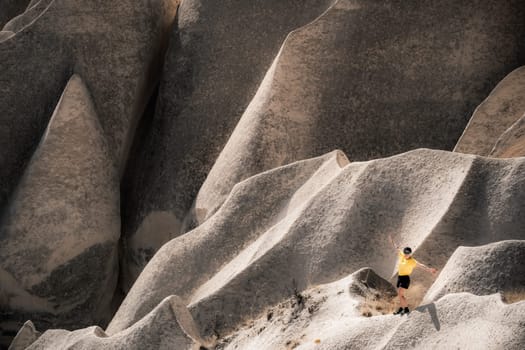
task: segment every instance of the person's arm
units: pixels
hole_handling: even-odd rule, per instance
[[[418,266],[424,269],[428,272],[432,273],[434,276],[437,272],[437,269],[433,268],[431,268],[421,263],[416,260],[416,262],[417,266]]]
[[[394,241],[391,235],[389,233],[389,239],[392,246],[396,251],[399,251],[400,250],[400,246],[395,242]]]

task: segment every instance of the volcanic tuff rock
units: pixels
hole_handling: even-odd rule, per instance
[[[25,10],[29,3],[29,0],[0,0],[0,31],[7,21],[21,13]]]
[[[431,1],[375,0],[183,0],[175,18],[178,0],[103,1],[99,0],[0,0],[0,343],[7,346],[21,325],[12,349],[175,348],[213,347],[226,348],[380,348],[439,347],[521,349],[525,341],[524,300],[507,306],[497,294],[483,296],[452,292],[495,293],[516,287],[523,299],[522,243],[525,239],[525,158],[495,159],[483,156],[506,157],[524,155],[523,67],[525,63],[525,2],[518,0]],[[385,279],[394,274],[397,255],[387,242],[389,232],[403,245],[413,246],[417,260],[444,270],[430,291],[433,303],[423,305],[406,318],[387,316],[365,318],[358,308],[371,295],[394,292]],[[433,282],[433,277],[417,269],[408,295],[410,305],[417,305]],[[472,112],[484,97],[456,148],[484,156],[416,148],[452,149]],[[130,291],[120,306],[119,290]],[[481,270],[481,276],[468,265],[476,261]]]
[[[505,131],[499,138],[489,156],[504,158],[517,157],[521,157],[525,156],[525,113],[523,116]]]
[[[111,315],[110,305],[118,277],[117,248],[120,230],[118,173],[88,90],[80,77],[75,75],[68,83],[37,149],[33,155],[3,218],[0,233],[0,326],[3,330],[15,331],[28,319],[32,319],[40,330],[58,326],[68,328],[107,322]]]
[[[525,67],[520,67],[504,78],[495,88],[480,106],[476,109],[455,148],[456,152],[476,154],[486,156],[510,157],[515,156],[525,156],[525,142],[522,138],[523,134],[523,121],[519,121],[525,115]]]
[[[218,345],[217,350],[232,349],[288,349],[313,350],[384,349],[395,350],[404,348],[425,349],[439,349],[444,348],[477,350],[478,349],[502,349],[521,350],[525,339],[525,328],[521,327],[525,319],[525,302],[505,306],[499,295],[477,296],[466,293],[448,295],[434,303],[424,305],[412,311],[410,316],[386,316],[365,318],[356,312],[357,300],[346,290],[350,277],[329,284],[317,286],[303,292],[304,304],[301,308],[287,306],[285,302],[270,309],[259,318],[238,329]],[[294,296],[288,303],[291,304],[296,300]],[[268,321],[268,315],[273,316]]]
[[[521,326],[525,320],[525,302],[508,305],[504,304],[499,295],[477,296],[468,293],[450,294],[436,302],[423,305],[413,311],[409,317],[389,316],[365,318],[358,313],[359,298],[348,287],[355,284],[356,273],[329,284],[318,285],[296,294],[276,305],[272,306],[253,320],[248,320],[237,328],[235,332],[221,339],[214,349],[327,349],[331,350],[379,348],[396,349],[408,347],[431,349],[444,347],[459,349],[499,349],[520,350],[525,340],[525,329]],[[27,349],[36,350],[56,348],[88,350],[103,347],[107,349],[132,349],[153,346],[159,349],[196,349],[199,345],[210,346],[216,342],[204,340],[194,333],[185,331],[187,318],[181,318],[178,312],[174,311],[175,318],[167,314],[168,300],[173,306],[173,296],[162,302],[150,313],[130,328],[109,337],[97,327],[71,332],[56,330],[46,332]]]
[[[109,337],[103,330],[96,326],[71,332],[64,330],[51,330],[46,332],[34,342],[28,344],[27,350],[62,349],[74,349],[81,350],[104,349],[112,350],[123,349],[129,350],[156,349],[160,350],[177,349],[185,349],[192,350],[214,345],[212,341],[202,339],[186,307],[178,297],[172,296],[162,301],[159,305],[141,320],[128,329]]]
[[[2,65],[2,73],[0,77],[0,178],[0,210],[5,210],[8,198],[12,195],[28,161],[47,125],[53,110],[67,81],[73,73],[80,74],[89,88],[112,153],[113,162],[122,168],[135,127],[158,77],[163,47],[166,43],[167,33],[176,9],[177,1],[165,0],[141,1],[41,0],[4,27],[13,29],[5,32],[16,34],[4,36],[0,43],[0,61]]]
[[[466,117],[489,92],[492,86],[523,61],[525,50],[524,33],[525,3],[517,1],[485,1],[465,2],[452,0],[442,1],[365,1],[339,0],[317,20],[291,33],[285,41],[254,98],[248,107],[199,192],[191,220],[201,223],[216,211],[235,184],[252,175],[296,160],[308,158],[337,148],[342,150],[354,161],[390,155],[419,147],[452,149],[466,124]]]
[[[204,224],[164,245],[146,267],[128,294],[106,331],[111,335],[128,328],[153,309],[161,300],[172,294],[179,295],[188,305],[204,335],[229,332],[243,320],[256,316],[269,306],[313,285],[334,280],[368,265],[384,277],[392,274],[396,256],[388,244],[387,233],[395,233],[399,241],[414,248],[418,259],[432,266],[443,267],[457,246],[468,244],[483,244],[505,239],[523,239],[525,230],[525,159],[498,160],[447,152],[422,149],[388,158],[348,164],[341,152],[333,152],[321,157],[295,163],[259,174],[237,184],[223,206]],[[432,282],[416,273],[415,278],[421,281],[425,290]]]
[[[340,148],[354,161],[389,155],[419,147],[452,149],[466,124],[465,118],[488,93],[493,85],[521,63],[525,55],[524,26],[525,5],[518,1],[479,1],[473,2],[443,1],[366,1],[346,0],[299,3],[295,1],[188,1],[182,3],[168,56],[155,117],[151,121],[149,135],[139,148],[141,152],[131,167],[131,175],[126,185],[125,230],[125,285],[130,286],[154,252],[168,240],[204,222],[219,208],[235,184],[255,174],[295,161],[309,158]],[[287,36],[280,50],[278,46],[288,32],[302,25]],[[317,20],[305,24],[319,14]]]
[[[13,340],[10,346],[9,345],[9,350],[24,350],[30,345],[36,341],[42,334],[36,330],[32,321],[26,321],[20,329]]]
[[[208,1],[186,0],[181,4],[170,40],[170,47],[166,58],[156,112],[148,129],[143,131],[143,136],[139,141],[137,157],[131,161],[129,178],[125,184],[126,205],[124,215],[124,238],[125,254],[124,283],[129,288],[149,259],[164,243],[185,231],[182,222],[206,176],[252,98],[284,39],[290,31],[311,21],[325,10],[334,0],[255,0],[233,1],[214,0]]]
[[[424,302],[432,302],[447,294],[461,292],[467,292],[479,295],[517,291],[525,286],[525,241],[510,240],[492,243],[484,246],[470,247],[459,247],[448,261],[440,275],[426,294]]]

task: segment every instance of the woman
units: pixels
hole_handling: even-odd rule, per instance
[[[393,314],[398,314],[402,315],[410,312],[407,301],[405,297],[405,290],[409,289],[410,281],[410,275],[415,267],[420,267],[435,275],[438,271],[434,268],[430,268],[419,262],[412,257],[412,251],[410,247],[406,247],[401,251],[400,246],[395,243],[391,236],[389,236],[391,244],[398,252],[399,261],[398,262],[398,278],[396,288],[397,286],[400,308]]]

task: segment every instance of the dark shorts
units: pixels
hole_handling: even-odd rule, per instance
[[[398,276],[397,284],[397,288],[402,287],[400,288],[408,289],[410,284],[410,277],[407,275],[403,276]]]

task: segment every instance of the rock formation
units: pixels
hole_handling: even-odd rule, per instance
[[[115,164],[122,168],[138,120],[141,115],[158,77],[163,49],[167,41],[167,34],[178,2],[169,0],[142,1],[96,2],[81,0],[42,0],[37,2],[25,12],[6,24],[9,33],[15,33],[0,41],[0,61],[2,65],[2,76],[0,82],[0,185],[0,210],[4,210],[45,128],[64,87],[72,73],[80,74],[88,86],[99,115],[101,124],[113,154]]]
[[[342,149],[353,161],[390,155],[419,147],[451,149],[465,126],[465,116],[489,93],[488,89],[518,64],[516,54],[523,55],[524,47],[519,44],[503,47],[499,38],[508,38],[509,31],[520,30],[518,12],[523,19],[524,9],[515,2],[479,2],[475,5],[453,1],[386,2],[376,1],[369,2],[340,0],[316,21],[293,32],[287,38],[253,99],[203,185],[196,200],[192,219],[200,223],[214,213],[237,182],[262,171],[338,148]]]
[[[4,216],[0,233],[0,291],[1,295],[0,326],[4,330],[16,331],[27,319],[32,319],[39,329],[59,326],[65,328],[87,326],[96,323],[104,324],[111,316],[111,304],[118,276],[117,249],[120,230],[118,173],[88,90],[79,76],[75,75],[70,80],[65,89],[40,143],[32,157]]]
[[[521,157],[525,156],[525,114],[505,131],[499,138],[491,152],[490,156],[502,158]]]
[[[460,4],[456,1],[421,1],[417,3],[341,0],[315,6],[307,5],[297,16],[296,1],[263,2],[246,1],[231,8],[215,1],[200,3],[185,1],[182,6],[164,74],[156,117],[142,155],[133,169],[152,169],[147,172],[136,174],[131,181],[125,215],[125,261],[128,286],[158,248],[168,240],[204,222],[221,206],[235,184],[253,175],[295,161],[312,157],[340,148],[354,161],[390,155],[420,147],[452,149],[466,124],[466,117],[500,79],[519,65],[525,46],[520,39],[525,30],[519,23],[525,14],[523,5],[513,2],[490,1]],[[294,27],[278,51],[278,46],[291,28],[280,24],[288,20]],[[219,12],[225,15],[219,23],[211,19]],[[240,13],[248,16],[248,23],[238,18]]]
[[[522,350],[525,341],[523,247],[525,232],[525,105],[523,99],[525,56],[525,2],[518,0],[431,1],[375,0],[206,0],[89,1],[85,0],[0,0],[0,347],[13,349],[299,349],[498,348]],[[397,302],[393,281],[397,256],[387,240],[389,234],[414,250],[416,259],[441,271],[437,278],[417,268],[407,295],[411,316],[390,315]]]
[[[165,244],[147,266],[128,294],[108,328],[108,333],[113,334],[128,328],[153,309],[162,300],[173,293],[180,296],[188,305],[204,334],[230,332],[241,321],[255,316],[266,308],[310,286],[335,280],[368,265],[383,276],[391,276],[396,255],[388,249],[387,233],[396,233],[401,240],[415,249],[418,257],[434,266],[443,267],[458,246],[468,244],[483,244],[506,239],[522,239],[525,220],[523,214],[525,199],[525,159],[498,160],[439,151],[419,150],[388,158],[348,164],[341,153],[333,152],[322,157],[296,163],[259,174],[236,185],[227,200],[215,215],[194,230]],[[418,276],[426,289],[432,282]]]
[[[523,152],[524,142],[521,138],[523,134],[523,122],[519,122],[525,113],[525,67],[521,67],[511,73],[501,81],[480,106],[476,110],[454,150],[456,152],[476,154],[486,156],[512,157],[519,156],[525,156],[525,152]]]
[[[465,292],[480,295],[518,291],[525,286],[525,241],[502,241],[479,247],[459,247],[448,261],[440,275],[425,296],[424,302],[432,302],[447,294]]]
[[[408,347],[420,349],[448,347],[458,349],[521,349],[525,340],[525,331],[518,325],[524,321],[525,303],[505,305],[498,295],[484,296],[477,296],[466,293],[448,295],[434,303],[422,306],[411,313],[409,317],[389,316],[365,318],[355,313],[355,300],[344,289],[342,284],[315,287],[304,293],[306,299],[304,307],[299,312],[290,307],[284,310],[284,318],[278,314],[287,306],[280,305],[269,311],[273,316],[269,322],[267,314],[241,328],[231,337],[225,339],[216,349],[277,349],[281,348],[308,349],[398,349]]]
[[[28,0],[23,1],[19,0],[2,0],[0,3],[0,30],[4,26],[7,21],[21,13],[24,12],[30,1]]]
[[[173,349],[175,344],[175,349],[198,349],[214,343],[200,337],[191,317],[183,303],[174,295],[162,301],[152,312],[128,329],[110,337],[100,328],[95,326],[72,332],[61,330],[55,330],[49,331],[35,341],[23,343],[21,339],[19,345],[25,345],[27,350],[48,349],[126,349],[134,350],[147,349]]]
[[[140,144],[139,151],[132,163],[126,190],[127,198],[124,215],[124,245],[125,249],[124,272],[125,287],[129,288],[147,262],[164,243],[185,231],[183,220],[205,178],[249,103],[287,34],[292,30],[309,22],[322,13],[334,0],[287,0],[227,2],[218,0],[206,1],[187,0],[181,4],[170,40],[170,45],[164,69],[156,112],[150,129],[145,132],[146,141]]]

